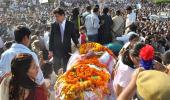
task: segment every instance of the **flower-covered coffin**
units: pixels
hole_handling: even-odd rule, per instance
[[[79,52],[77,52],[74,54],[73,54],[68,63],[68,67],[66,72],[58,78],[56,83],[55,85],[56,95],[56,99],[63,100],[106,100],[109,94],[110,96],[109,83],[111,79],[111,75],[115,61],[115,57],[113,53],[107,48],[99,44],[95,43],[88,43],[81,46]]]

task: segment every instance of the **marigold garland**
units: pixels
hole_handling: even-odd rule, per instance
[[[105,47],[100,44],[93,42],[89,43],[87,43],[82,45],[79,50],[80,54],[85,54],[89,52],[89,50],[96,51],[94,52],[99,52],[103,51],[103,52],[107,51],[109,54],[115,58],[116,58],[116,57],[111,50],[106,47]]]
[[[80,60],[75,64],[92,64],[102,68],[106,68],[107,66],[107,65],[100,63],[97,57],[90,57],[92,58],[81,60]]]
[[[67,83],[76,84],[78,82],[82,82],[87,80],[91,80],[89,81],[94,82],[95,85],[98,86],[95,84],[98,84],[99,86],[100,82],[99,83],[95,83],[95,80],[96,79],[97,79],[96,81],[99,81],[100,80],[102,82],[105,81],[105,82],[108,81],[109,77],[109,73],[108,75],[105,71],[101,70],[97,70],[94,68],[90,68],[88,65],[84,64],[80,64],[75,67],[77,68],[72,68],[71,70],[67,71],[65,75],[65,79]],[[106,75],[103,74],[106,73]],[[101,80],[99,79],[102,79],[103,80]],[[103,85],[105,84],[100,84]]]
[[[55,89],[57,90],[60,85],[62,88],[60,95],[64,100],[74,100],[76,99],[81,100],[85,99],[83,95],[85,91],[92,91],[98,95],[97,90],[99,89],[102,91],[99,93],[104,94],[109,94],[108,83],[110,79],[110,75],[108,71],[107,73],[106,67],[107,69],[107,65],[100,63],[98,59],[100,57],[96,55],[94,55],[82,60],[83,59],[79,59],[74,65],[72,65],[71,69],[67,71],[62,75],[59,77],[55,85]],[[80,54],[86,54],[91,50],[95,52],[107,52],[112,56],[116,58],[112,51],[109,49],[97,43],[86,43],[81,46],[79,50]],[[101,97],[101,95],[98,96]]]
[[[102,70],[98,70],[94,68],[91,68],[89,65],[85,64],[79,64],[75,66],[74,66],[64,74],[60,80],[60,82],[66,83],[63,86],[62,92],[61,94],[65,95],[65,100],[73,100],[78,96],[76,95],[80,95],[82,92],[87,91],[92,91],[96,89],[96,88],[100,88],[103,92],[103,93],[107,94],[108,93],[107,84],[110,78],[110,74],[101,69]],[[57,84],[55,88],[57,89],[57,85],[58,86]],[[79,94],[76,93],[81,93]]]

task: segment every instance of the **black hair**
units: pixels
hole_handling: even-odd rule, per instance
[[[162,45],[163,46],[165,46],[166,42],[166,39],[162,37],[158,40],[158,43]]]
[[[79,14],[79,8],[74,8],[72,11],[73,16],[78,16]]]
[[[141,32],[141,36],[145,37],[146,36],[145,32]]]
[[[126,65],[127,65],[132,68],[134,69],[134,64],[130,57],[130,50],[128,49],[123,53],[122,58],[122,62]]]
[[[121,15],[121,11],[119,10],[117,10],[116,13],[117,16],[120,16]]]
[[[99,9],[99,5],[94,5],[96,6],[94,7]]]
[[[86,30],[86,27],[84,26],[80,26],[80,31],[83,30],[87,31]]]
[[[107,14],[109,12],[109,8],[104,8],[103,10],[103,14]]]
[[[166,65],[170,64],[170,50],[166,51],[163,55],[163,61],[165,65]]]
[[[21,25],[17,27],[14,32],[15,40],[17,43],[21,43],[24,37],[27,36],[29,39],[29,37],[31,33],[30,29],[29,29],[26,27]]]
[[[129,27],[130,30],[134,32],[137,32],[137,25],[134,23],[132,23]]]
[[[48,75],[52,74],[53,70],[52,63],[48,62],[47,62],[43,64],[42,64],[41,68],[44,76],[44,78],[50,78],[50,76]]]
[[[41,33],[41,31],[40,30],[36,30],[35,33],[35,35],[39,36]]]
[[[139,36],[135,34],[131,34],[129,38],[129,41],[131,41],[136,38],[139,38]]]
[[[157,55],[155,55],[154,58],[154,60],[159,61],[157,62],[162,63],[162,59],[161,56]]]
[[[62,8],[58,8],[54,10],[53,13],[54,14],[64,15],[65,17],[65,12]]]
[[[139,42],[135,44],[133,49],[129,50],[128,48],[122,56],[122,62],[132,68],[134,68],[134,64],[130,57],[130,55],[133,57],[139,57],[139,53],[141,49],[145,46],[145,44],[141,42]]]
[[[93,12],[95,12],[95,13],[99,11],[99,8],[95,8],[97,7],[93,8]]]
[[[139,57],[139,53],[141,49],[145,46],[145,43],[141,42],[139,42],[135,44],[133,48],[133,49],[130,50],[130,54],[135,57]]]
[[[10,100],[19,100],[19,95],[21,95],[20,90],[21,92],[20,87],[26,88],[24,89],[35,90],[35,87],[38,85],[28,77],[27,73],[30,67],[31,67],[31,62],[32,64],[33,59],[32,55],[28,54],[20,54],[16,56],[14,56],[16,57],[12,60],[11,65],[12,79],[11,77],[9,88],[9,96]]]
[[[91,11],[91,6],[87,6],[86,9],[87,11]]]
[[[131,6],[127,6],[126,9],[127,10],[132,10],[132,7]]]

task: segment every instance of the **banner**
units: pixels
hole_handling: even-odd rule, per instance
[[[40,3],[48,3],[48,0],[39,0]]]

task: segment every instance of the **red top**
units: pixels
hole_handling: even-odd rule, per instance
[[[24,100],[48,100],[48,97],[46,92],[43,87],[37,87],[35,90],[35,91],[29,93],[29,97],[28,95],[27,99]]]
[[[80,36],[80,40],[81,42],[79,43],[83,44],[86,43],[86,36],[83,32]]]

